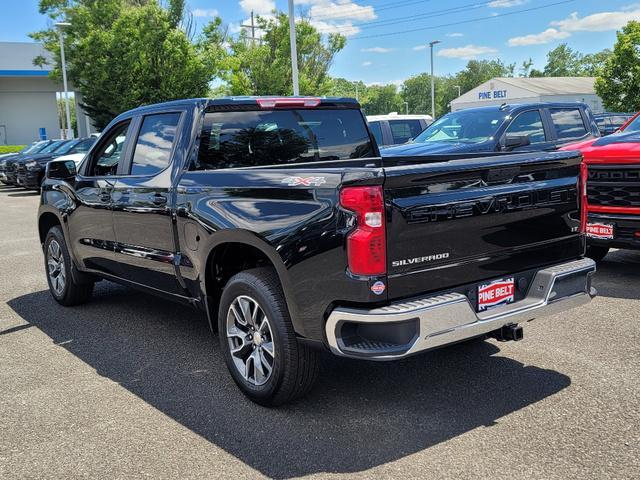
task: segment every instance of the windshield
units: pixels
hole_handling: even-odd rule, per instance
[[[33,154],[34,153],[38,153],[51,143],[50,142],[45,140],[46,141],[42,141],[36,142],[28,146],[24,149],[23,149],[22,153],[29,153]]]
[[[39,152],[40,153],[50,153],[55,151],[59,148],[64,144],[67,143],[67,140],[59,140],[53,142]]]
[[[55,153],[60,154],[66,154],[80,142],[79,140],[73,140],[68,142],[67,142],[56,149],[55,148]]]
[[[640,131],[640,116],[638,116],[630,123],[624,128],[624,133],[635,132]]]
[[[315,162],[369,157],[373,155],[373,146],[361,113],[353,109],[295,109],[291,110],[267,110],[206,113],[196,169],[213,169],[246,167],[301,162]]]
[[[413,140],[414,143],[445,142],[479,143],[484,142],[492,138],[507,116],[506,112],[491,109],[484,111],[473,110],[454,112],[446,115],[437,120]]]

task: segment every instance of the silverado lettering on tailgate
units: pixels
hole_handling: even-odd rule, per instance
[[[485,197],[471,201],[421,206],[407,211],[407,219],[409,223],[423,223],[440,221],[494,213],[499,213],[521,209],[569,203],[575,203],[577,199],[576,188],[563,188],[565,189],[544,190],[525,192],[520,192],[492,197]]]

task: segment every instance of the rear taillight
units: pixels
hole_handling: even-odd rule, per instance
[[[357,187],[344,187],[340,193],[340,205],[345,209],[354,213],[356,217],[356,227],[347,237],[347,251],[349,270],[355,275],[386,275],[386,240],[383,191],[381,186],[359,186]]]
[[[304,97],[270,97],[266,98],[259,98],[255,100],[261,109],[291,108],[310,108],[317,107],[321,102],[320,98]]]
[[[580,166],[580,172],[579,193],[581,214],[580,221],[580,232],[584,234],[586,232],[588,217],[587,185],[588,173],[588,168],[587,164],[583,161]]]

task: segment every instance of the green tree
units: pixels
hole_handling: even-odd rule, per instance
[[[83,96],[82,108],[89,113],[95,126],[102,129],[114,117],[123,111],[142,105],[181,98],[203,96],[208,92],[210,82],[216,75],[224,53],[219,19],[205,29],[195,45],[180,25],[185,16],[183,0],[168,0],[166,8],[156,0],[40,0],[40,12],[56,20],[64,20],[72,24],[65,29],[65,50],[69,80]],[[34,39],[44,42],[46,48],[55,54],[56,64],[52,74],[57,79],[61,78],[58,36],[54,28],[31,34]]]
[[[414,76],[404,81],[401,91],[401,96],[404,102],[408,103],[410,113],[419,114],[432,114],[431,101],[431,76],[425,72]],[[450,110],[449,106],[450,102],[458,96],[457,83],[456,78],[451,76],[441,77],[434,77],[436,117],[439,117],[446,113]]]
[[[280,11],[272,18],[257,17],[258,28],[263,32],[262,38],[258,43],[248,38],[246,32],[242,32],[236,40],[232,40],[230,47],[232,54],[228,57],[226,79],[231,93],[235,95],[291,95],[293,91],[292,81],[288,16]],[[307,20],[296,21],[296,36],[298,59],[300,94],[305,95],[324,95],[331,91],[333,84],[328,72],[335,56],[346,45],[346,38],[338,34],[330,34],[325,39]]]
[[[578,76],[582,76],[582,64],[583,56],[578,52],[570,48],[566,43],[563,43],[554,49],[548,52],[547,57],[547,62],[543,71],[543,75],[549,77],[557,77]]]
[[[514,76],[515,64],[505,64],[496,58],[495,60],[470,60],[467,64],[464,70],[460,71],[456,76],[457,81],[461,88],[462,94],[493,78],[498,77],[510,77]]]
[[[607,62],[614,53],[609,49],[605,49],[601,51],[593,54],[587,54],[583,56],[581,63],[581,74],[586,76],[595,77],[601,75]]]
[[[404,112],[404,107],[402,98],[399,94],[396,85],[391,84],[387,85],[373,85],[368,87],[360,102],[366,115],[374,115],[387,114],[394,111],[399,112]]]
[[[640,110],[640,22],[631,21],[617,33],[617,38],[612,54],[606,62],[601,74],[596,80],[595,87],[596,92],[603,100],[606,109],[614,111],[635,111]]]

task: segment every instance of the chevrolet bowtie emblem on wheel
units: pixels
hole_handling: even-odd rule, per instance
[[[319,186],[326,183],[325,177],[317,176],[319,177],[295,177],[291,176],[293,177],[288,177],[284,178],[281,182],[289,186]]]

